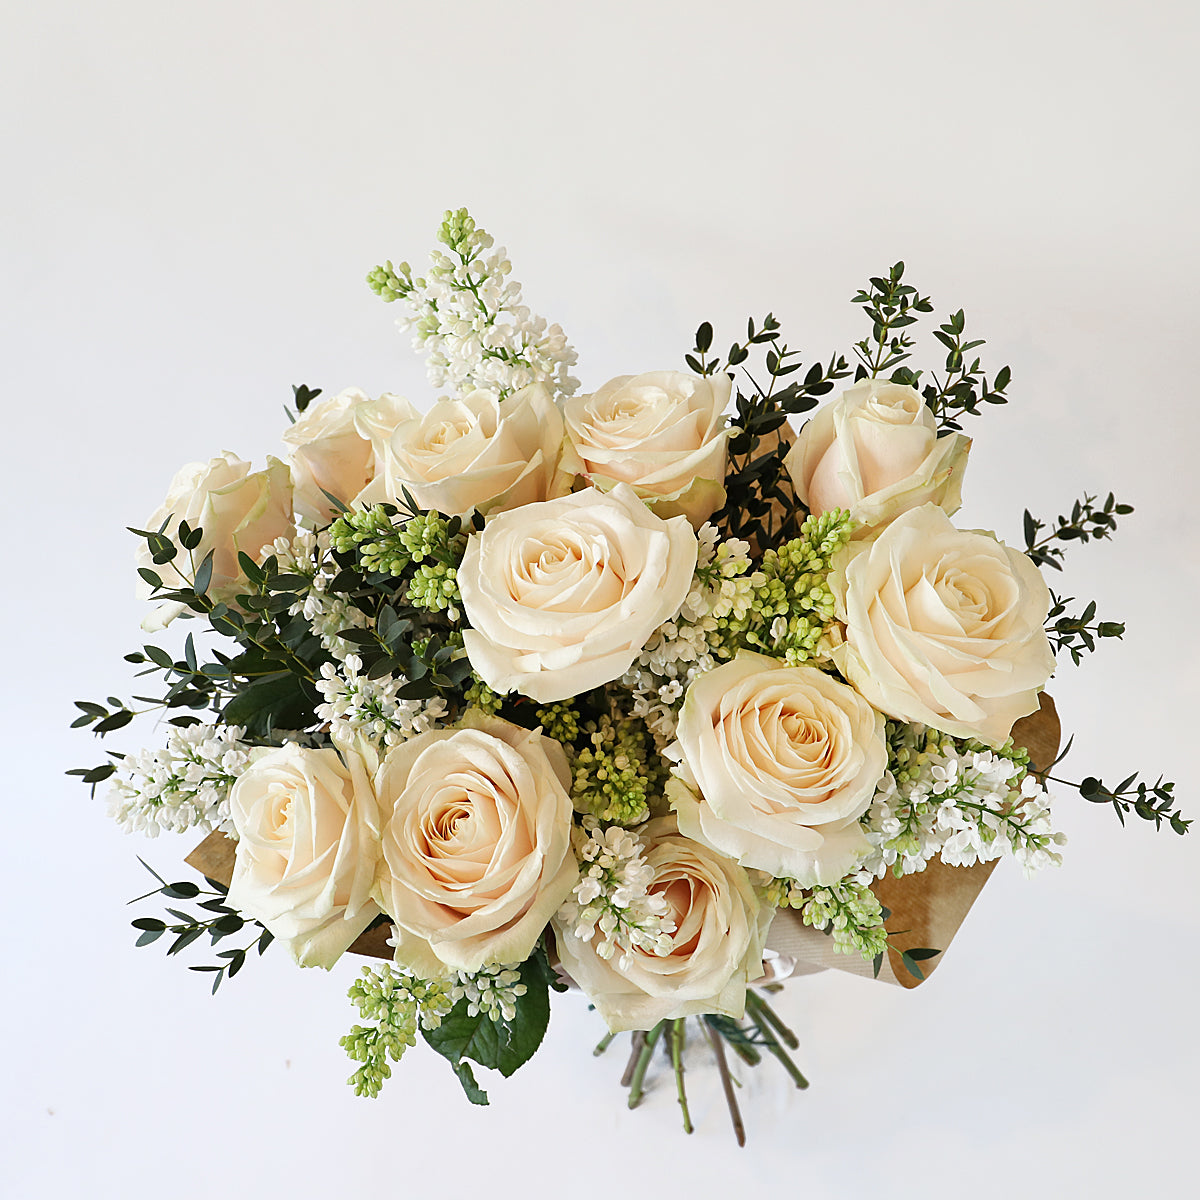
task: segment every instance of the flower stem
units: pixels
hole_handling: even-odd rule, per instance
[[[774,1029],[786,1046],[790,1049],[795,1050],[799,1048],[799,1040],[795,1034],[761,996],[755,994],[756,1006],[763,1016]]]
[[[768,1050],[780,1061],[799,1089],[806,1089],[810,1084],[775,1036],[768,1020],[762,1012],[764,1005],[760,997],[752,991],[747,991],[746,1006],[748,1012],[763,1038]]]
[[[679,1018],[670,1022],[668,1029],[668,1040],[673,1068],[677,1085],[677,1097],[682,1113],[685,1133],[690,1134],[695,1131],[691,1121],[684,1081],[683,1050],[686,1036],[685,1029],[685,1019]]]
[[[593,1053],[597,1057],[604,1053],[615,1038],[616,1034],[612,1032],[608,1032],[595,1047]]]
[[[762,1060],[761,1055],[756,1048],[748,1043],[731,1040],[726,1040],[729,1047],[749,1066],[757,1066]],[[719,1038],[721,1036],[718,1031],[713,1030]]]
[[[656,1045],[663,1031],[665,1022],[661,1022],[644,1036],[644,1042],[637,1060],[631,1081],[628,1106],[631,1110],[640,1104],[643,1094],[643,1087],[644,1077]]]
[[[633,1031],[631,1038],[631,1054],[619,1084],[627,1088],[631,1086],[633,1076],[643,1048],[646,1036],[643,1031]]]
[[[730,1073],[724,1048],[724,1038],[702,1018],[701,1023],[709,1039],[714,1051],[727,1105],[739,1147],[744,1147],[746,1143],[746,1131],[734,1090],[732,1077]]]

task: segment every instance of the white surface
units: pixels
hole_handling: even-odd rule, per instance
[[[292,382],[428,396],[421,366],[361,277],[383,257],[422,262],[443,208],[465,203],[510,251],[530,304],[568,329],[586,382],[681,363],[697,323],[712,319],[722,345],[770,307],[805,351],[825,357],[864,332],[848,296],[899,256],[944,313],[962,305],[992,367],[1012,363],[1012,404],[978,420],[962,518],[1017,540],[1022,507],[1050,516],[1082,492],[1112,490],[1138,507],[1114,542],[1075,550],[1061,586],[1131,624],[1128,634],[1052,684],[1076,748],[1065,769],[1115,780],[1136,768],[1177,778],[1186,809],[1200,817],[1196,767],[1197,391],[1195,366],[1197,20],[1191,3],[916,3],[897,4],[120,4],[7,5],[0,75],[5,104],[3,218],[7,689],[5,926],[4,1195],[14,1197],[327,1196],[368,1184],[380,1194],[629,1196],[763,1194],[1030,1197],[1183,1194],[1195,1176],[1198,831],[1183,840],[1064,795],[1058,813],[1071,842],[1065,867],[1029,882],[1002,866],[935,980],[912,994],[830,974],[795,985],[782,1003],[798,1029],[812,1090],[797,1096],[773,1070],[746,1079],[750,1149],[735,1150],[710,1070],[691,1071],[699,1132],[685,1140],[663,1075],[638,1113],[622,1110],[621,1050],[590,1058],[599,1023],[579,1002],[557,1005],[545,1052],[474,1111],[440,1061],[415,1050],[376,1102],[355,1100],[337,1040],[353,1020],[343,994],[355,967],[302,975],[272,952],[210,999],[204,981],[155,949],[134,950],[125,901],[145,887],[137,853],[170,876],[193,840],[125,838],[63,769],[99,759],[86,734],[66,732],[71,700],[130,690],[120,655],[139,644],[128,533],[157,505],[176,466],[227,447],[257,460],[275,451]],[[136,727],[116,747],[155,743],[156,730]]]

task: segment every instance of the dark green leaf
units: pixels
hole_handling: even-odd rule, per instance
[[[452,1068],[470,1102],[476,1105],[485,1106],[489,1104],[487,1093],[478,1084],[468,1062],[460,1061],[452,1065]]]
[[[425,1040],[438,1052],[455,1064],[467,1057],[508,1077],[534,1054],[543,1039],[549,1019],[548,987],[541,966],[530,960],[520,967],[520,977],[527,990],[516,1002],[514,1019],[494,1021],[483,1012],[469,1016],[466,996],[459,1000],[437,1029],[424,1032]]]
[[[196,572],[193,589],[196,594],[201,595],[206,593],[211,581],[213,568],[213,551],[209,550]]]

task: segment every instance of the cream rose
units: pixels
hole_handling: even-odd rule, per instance
[[[228,895],[230,906],[262,923],[283,943],[301,966],[331,966],[381,911],[370,898],[379,851],[379,815],[367,768],[359,756],[347,751],[343,759],[335,749],[308,749],[289,743],[258,758],[236,781],[230,792],[230,816],[238,835],[235,865]]]
[[[371,439],[358,430],[359,415],[370,409],[374,427],[380,435],[415,415],[411,405],[401,397],[386,393],[375,401],[359,389],[349,389],[311,405],[283,435],[283,440],[291,449],[289,459],[293,479],[295,509],[300,516],[317,526],[327,524],[338,512],[325,493],[335,496],[345,507],[350,507],[376,476],[377,458]]]
[[[649,1030],[661,1020],[710,1013],[742,1017],[748,981],[761,977],[763,948],[774,909],[759,900],[746,871],[734,861],[679,833],[674,817],[652,819],[641,832],[647,846],[645,858],[655,877],[648,890],[666,900],[669,918],[674,922],[670,953],[663,957],[635,946],[621,962],[603,958],[596,951],[594,942],[576,938],[571,921],[555,921],[556,944],[563,965],[614,1032],[636,1029]]]
[[[952,515],[961,505],[961,484],[971,440],[956,432],[938,438],[935,419],[915,388],[869,378],[844,391],[837,400],[821,409],[802,429],[785,462],[799,499],[816,515],[842,507],[866,529],[883,525],[899,514],[926,503],[935,503]]]
[[[484,512],[543,501],[568,491],[569,478],[558,471],[563,434],[562,417],[545,385],[533,384],[502,401],[492,392],[479,389],[457,400],[440,399],[423,415],[410,408],[408,416],[396,423],[386,411],[381,421],[371,406],[359,411],[358,429],[371,438],[381,468],[375,481],[363,494],[363,502],[399,501],[405,488],[421,507],[452,515],[464,515],[473,509]]]
[[[557,499],[504,512],[490,519],[482,533],[470,538],[457,576],[466,615],[472,627],[463,631],[465,648],[476,673],[500,694],[517,690],[543,703],[569,698],[620,677],[631,665],[653,630],[678,612],[690,588],[699,545],[686,517],[663,520],[651,513],[628,485],[619,484],[608,494],[591,488]]]
[[[190,586],[191,562],[198,567],[210,551],[214,554],[208,594],[227,601],[236,594],[242,575],[237,555],[242,551],[257,562],[263,549],[277,538],[294,536],[291,477],[286,463],[268,456],[266,470],[252,473],[249,464],[228,451],[206,463],[187,464],[176,473],[162,506],[147,520],[147,530],[162,530],[167,537],[177,541],[179,523],[185,519],[192,529],[202,528],[202,539],[190,554],[182,549],[173,561],[156,565],[144,540],[136,551],[137,566],[155,571],[167,588]],[[164,603],[142,622],[142,628],[150,632],[163,628],[185,609],[181,603]],[[150,598],[151,587],[142,580],[137,591],[142,598]]]
[[[375,896],[397,925],[396,959],[425,977],[443,976],[448,970],[477,971],[484,966],[522,962],[529,956],[546,924],[577,882],[578,868],[571,847],[572,807],[568,792],[571,774],[559,743],[499,719],[480,716],[472,727],[425,732],[392,749],[374,776],[381,803],[392,811],[383,833],[382,856]]]
[[[733,383],[727,374],[709,378],[673,371],[662,371],[614,378],[593,394],[573,397],[564,402],[564,415],[568,438],[563,457],[563,469],[604,490],[621,481],[631,486],[662,518],[684,514],[696,529],[725,503],[724,482],[728,436],[724,414]]]
[[[844,643],[833,650],[834,660],[846,679],[876,708],[898,719],[926,724],[958,737],[975,737],[993,746],[1005,742],[1015,720],[1038,709],[1038,694],[1055,668],[1055,659],[1043,627],[1051,601],[1044,581],[1028,557],[982,532],[957,530],[941,508],[927,504],[897,518],[872,540],[853,544],[837,556],[829,580],[844,629]]]
[[[734,660],[697,677],[688,688],[679,719],[676,743],[683,762],[667,788],[682,832],[736,859],[744,866],[795,879],[805,887],[835,883],[870,849],[857,819],[868,807],[887,764],[884,719],[852,689],[818,668],[788,665],[756,653],[740,652]]]

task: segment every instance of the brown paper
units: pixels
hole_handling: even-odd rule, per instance
[[[910,989],[921,982],[899,964],[899,952],[921,946],[936,949],[942,952],[920,964],[926,978],[936,969],[998,861],[966,867],[949,867],[936,857],[919,873],[896,878],[890,874],[872,884],[872,890],[891,914],[885,927],[895,935],[888,942],[893,951],[883,963],[878,978]],[[874,966],[856,954],[835,954],[831,937],[805,926],[798,913],[782,908],[777,915],[768,940],[769,948],[796,961],[795,974],[810,974],[830,967],[871,978]],[[1018,721],[1011,732],[1015,743],[1028,749],[1032,767],[1044,776],[1056,757],[1062,729],[1051,697],[1041,694],[1039,711]]]

